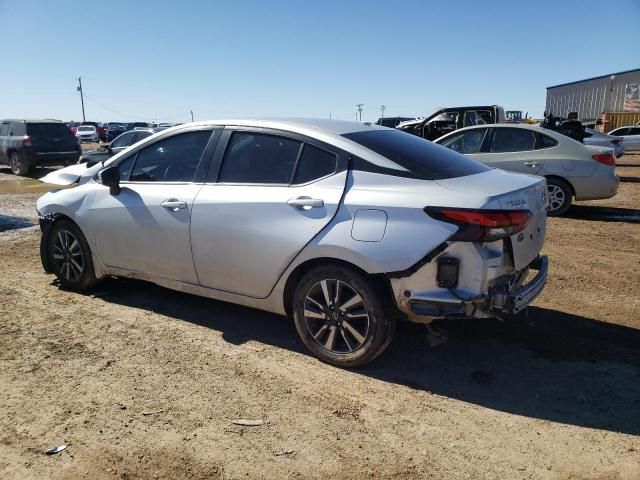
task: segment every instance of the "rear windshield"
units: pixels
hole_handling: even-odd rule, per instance
[[[65,124],[49,123],[27,123],[27,129],[28,135],[33,137],[58,138],[73,137],[73,135],[69,128]]]
[[[484,172],[490,170],[486,165],[446,148],[411,134],[396,130],[374,130],[350,133],[343,136],[385,157],[408,170],[411,177],[427,180],[438,180],[466,176]],[[393,170],[385,172],[393,175]],[[405,176],[400,173],[398,175]]]

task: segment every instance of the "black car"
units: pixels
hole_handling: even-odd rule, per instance
[[[77,162],[82,152],[77,139],[66,124],[60,121],[48,120],[20,120],[9,119],[0,121],[0,164],[9,164],[13,173],[17,175],[27,175],[32,167],[48,165],[68,165]]]
[[[499,123],[505,123],[505,118],[504,109],[496,105],[488,106],[473,106],[444,108],[437,111],[428,117],[419,119],[409,122],[404,122],[396,127],[401,130],[419,136],[428,140],[434,140],[457,129],[475,125]]]
[[[123,133],[106,145],[101,145],[98,149],[85,152],[78,161],[78,163],[86,163],[90,166],[106,160],[128,147],[154,134],[152,130],[142,130],[130,131]]]
[[[116,138],[120,135],[125,132],[125,124],[113,122],[108,122],[106,129],[106,142],[110,142]]]
[[[137,127],[145,128],[149,128],[149,124],[145,122],[132,122],[130,123],[126,123],[125,126],[125,131],[129,131],[133,130]]]
[[[399,123],[415,119],[415,117],[402,117],[396,116],[398,117],[383,117],[379,118],[375,123],[378,125],[387,127],[391,128],[395,128]]]

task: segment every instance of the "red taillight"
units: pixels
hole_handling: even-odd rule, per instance
[[[531,212],[524,210],[480,210],[440,207],[425,207],[425,212],[432,217],[439,220],[457,225],[460,229],[449,239],[455,241],[482,242],[489,242],[508,237],[524,229],[532,216]]]
[[[592,159],[596,161],[605,165],[611,166],[615,166],[615,160],[612,154],[593,154]]]
[[[25,136],[22,141],[22,146],[25,147],[30,147],[32,146],[31,139],[29,136]]]

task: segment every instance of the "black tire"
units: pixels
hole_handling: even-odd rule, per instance
[[[92,287],[97,283],[90,248],[82,232],[73,222],[66,220],[60,220],[53,224],[49,231],[46,244],[47,248],[48,261],[60,283],[65,288],[76,290],[84,290]]]
[[[342,266],[317,267],[307,273],[299,280],[293,299],[293,309],[294,323],[300,339],[311,352],[322,361],[343,368],[357,367],[368,363],[382,353],[390,343],[395,330],[395,316],[389,313],[384,301],[387,297],[381,287],[371,278],[353,268]]]
[[[570,208],[572,201],[572,191],[570,186],[563,180],[556,178],[547,178],[547,187],[549,199],[549,205],[547,213],[550,216],[558,216],[563,214]]]
[[[12,152],[10,156],[10,162],[9,162],[12,173],[16,175],[25,176],[29,173],[30,167],[27,161],[23,159],[22,155],[18,152]]]

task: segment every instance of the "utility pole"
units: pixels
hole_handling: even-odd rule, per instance
[[[85,114],[84,104],[83,95],[82,85],[81,81],[81,77],[78,77],[78,82],[77,91],[79,91],[81,96],[82,111],[83,121],[83,122],[86,121]]]
[[[361,103],[356,105],[357,107],[358,114],[356,116],[356,120],[361,122],[362,118],[362,116],[363,104]],[[359,121],[358,119],[359,116]]]
[[[381,108],[381,118],[384,118],[384,113],[387,107],[385,105],[381,105],[380,110]]]
[[[190,110],[191,117],[191,121],[194,122],[194,117],[193,112],[194,111]]]

